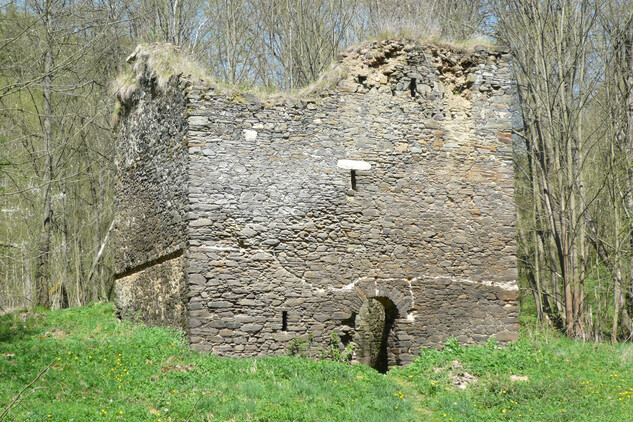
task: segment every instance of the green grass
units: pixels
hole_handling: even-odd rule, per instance
[[[0,317],[0,413],[12,402],[15,396],[45,368],[52,363],[50,369],[30,388],[23,393],[24,400],[7,415],[6,420],[26,421],[59,420],[91,421],[97,420],[154,421],[184,421],[191,415],[191,420],[282,421],[311,421],[326,420],[349,421],[397,421],[413,419],[413,406],[397,397],[400,387],[395,381],[364,366],[352,366],[328,361],[316,362],[305,359],[283,356],[260,359],[224,359],[188,350],[182,333],[173,330],[145,327],[115,320],[111,303],[51,312],[40,312],[24,320],[21,314]]]
[[[631,344],[615,345],[586,343],[565,339],[550,333],[530,332],[524,328],[521,340],[508,347],[498,347],[493,341],[484,346],[461,348],[451,341],[443,351],[427,350],[409,367],[392,370],[390,376],[407,380],[407,388],[413,389],[422,399],[420,404],[434,411],[443,421],[630,421],[633,414],[633,348]],[[478,378],[464,390],[454,387],[451,375],[461,375],[466,372]],[[522,381],[511,379],[511,375],[528,378]]]
[[[193,421],[411,421],[628,421],[633,413],[633,346],[585,343],[565,339],[549,331],[522,327],[522,339],[509,347],[499,347],[493,342],[481,346],[461,348],[451,339],[444,350],[424,350],[414,364],[382,375],[365,366],[281,356],[259,359],[224,359],[188,350],[182,333],[172,330],[146,327],[115,320],[111,303],[58,311],[0,316],[0,414],[19,393],[46,368],[40,379],[24,391],[18,404],[5,416],[4,420],[69,420],[182,421],[188,418]],[[453,384],[466,374],[477,379],[462,390]],[[523,381],[512,381],[511,375],[525,377]]]

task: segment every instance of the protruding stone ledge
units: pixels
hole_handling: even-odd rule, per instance
[[[371,169],[371,165],[365,161],[355,160],[350,160],[345,159],[337,161],[337,167],[343,169],[347,170],[351,170],[366,171]]]

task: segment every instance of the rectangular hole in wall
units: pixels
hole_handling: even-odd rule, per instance
[[[415,97],[416,95],[417,86],[416,79],[414,78],[412,78],[409,86],[410,90],[411,97]]]
[[[282,331],[287,331],[287,327],[288,313],[287,311],[282,311]]]

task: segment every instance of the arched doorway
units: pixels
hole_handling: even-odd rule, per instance
[[[395,321],[398,316],[398,310],[394,304],[389,298],[383,297],[374,297],[366,300],[360,308],[356,321],[356,331],[355,342],[357,346],[357,357],[360,362],[371,366],[380,372],[385,373],[389,368],[389,351],[393,346],[393,326]]]

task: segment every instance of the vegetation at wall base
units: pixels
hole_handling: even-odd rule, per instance
[[[225,359],[190,351],[182,332],[163,328],[153,328],[116,320],[112,303],[55,311],[45,311],[11,314],[0,318],[0,420],[15,421],[38,420],[213,421],[321,421],[412,421],[627,421],[633,411],[633,345],[594,344],[566,339],[559,334],[524,323],[521,340],[508,347],[500,347],[495,342],[464,348],[451,339],[443,350],[423,350],[412,366],[392,369],[385,376],[366,366],[285,356],[256,359]],[[40,374],[40,378],[25,389]]]
[[[79,421],[110,420],[141,421],[226,421],[310,421],[323,420],[408,421],[415,419],[413,405],[394,396],[401,388],[396,382],[366,366],[282,356],[259,359],[226,359],[190,351],[181,332],[163,328],[150,328],[115,319],[112,304],[97,304],[81,308],[8,315],[0,318],[0,414],[9,406],[20,391],[51,363],[51,367],[41,378],[22,394],[23,400],[7,413],[4,420],[72,420]]]

